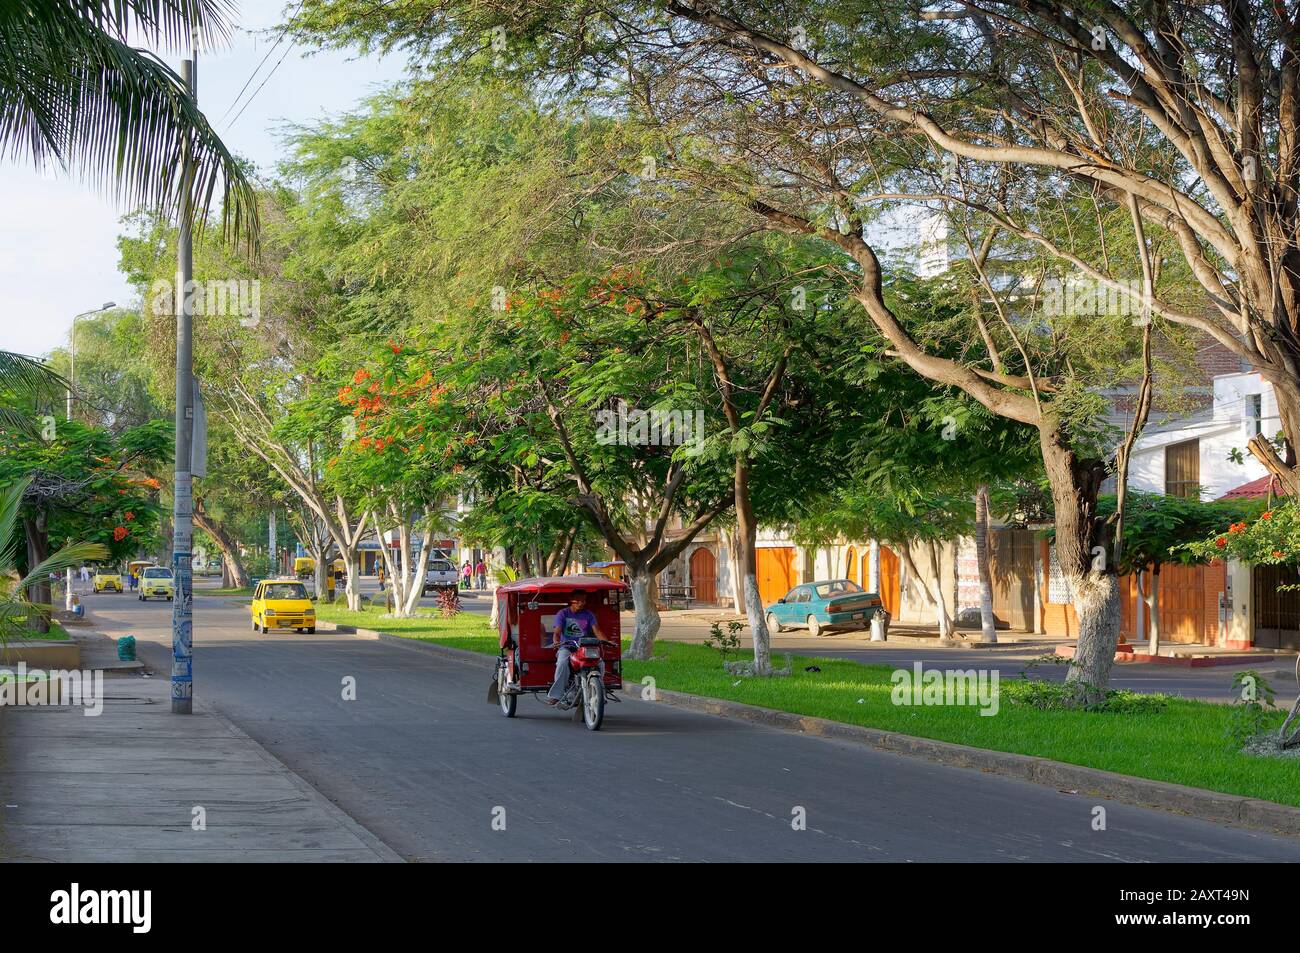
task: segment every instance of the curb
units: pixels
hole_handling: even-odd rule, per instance
[[[1066,792],[1099,797],[1219,823],[1224,823],[1300,837],[1300,808],[1252,798],[1137,777],[1031,756],[984,749],[754,706],[738,702],[658,689],[655,702],[702,713],[822,738],[865,745],[888,752],[921,758],[949,766],[972,769],[1053,787]],[[490,668],[496,657],[468,650],[365,630],[345,631],[353,627],[335,626],[335,631]]]

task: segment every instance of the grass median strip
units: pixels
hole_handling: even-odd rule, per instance
[[[739,678],[724,671],[718,652],[702,645],[659,640],[652,661],[624,660],[624,677],[630,693],[648,675],[662,689],[742,702],[757,706],[987,749],[1036,756],[1123,774],[1300,806],[1300,760],[1256,757],[1236,752],[1228,738],[1230,706],[1170,697],[1148,702],[1148,696],[1130,697],[1117,711],[1043,710],[1022,703],[1033,690],[1018,679],[1002,679],[996,715],[981,715],[977,705],[895,705],[893,667],[842,660],[795,655],[792,675],[765,679]],[[497,641],[482,616],[465,614],[453,618],[383,619],[380,608],[354,614],[328,605],[320,618],[488,654],[497,653]]]

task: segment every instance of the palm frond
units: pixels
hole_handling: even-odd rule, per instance
[[[147,206],[168,217],[184,209],[183,196],[190,195],[193,224],[203,226],[219,181],[223,184],[222,216],[227,235],[242,234],[254,239],[257,223],[255,193],[240,162],[227,149],[188,94],[180,77],[152,53],[130,47],[124,37],[131,26],[164,41],[175,42],[188,37],[191,26],[211,36],[225,29],[226,0],[8,0],[0,5],[0,158],[28,157],[39,165],[69,166],[125,203]],[[194,178],[187,182],[181,167],[187,149],[193,157]]]
[[[67,386],[66,380],[38,359],[21,354],[0,350],[0,395],[12,395],[16,397],[45,398],[55,396]]]
[[[0,487],[0,573],[9,574],[16,564],[16,557],[19,538],[16,530],[22,498],[31,480],[21,480],[7,486]]]
[[[96,543],[72,543],[63,547],[31,569],[27,576],[17,582],[17,589],[24,590],[46,580],[51,573],[58,573],[70,568],[74,568],[86,563],[107,559],[110,554],[106,546]]]

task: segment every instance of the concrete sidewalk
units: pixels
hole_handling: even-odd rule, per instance
[[[197,705],[193,716],[171,716],[167,678],[119,677],[104,680],[105,702],[101,716],[87,717],[79,707],[0,707],[0,859],[10,862],[228,862],[401,862],[402,858],[287,768],[218,712]],[[197,807],[206,814],[206,830],[192,829]]]

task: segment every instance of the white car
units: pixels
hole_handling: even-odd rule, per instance
[[[459,575],[454,565],[448,560],[435,558],[430,560],[427,568],[424,589],[425,595],[440,588],[457,588],[459,583]]]

